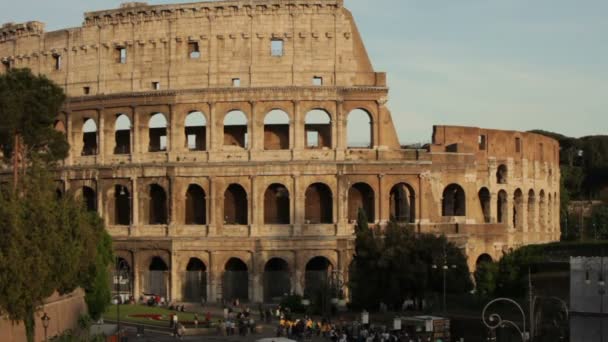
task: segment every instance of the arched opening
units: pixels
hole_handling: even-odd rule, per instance
[[[185,225],[206,225],[206,198],[204,190],[199,186],[195,184],[190,184],[187,190],[186,197],[185,220]]]
[[[507,222],[507,205],[508,197],[506,191],[502,190],[498,192],[497,201],[497,219],[498,223],[506,224]]]
[[[289,149],[290,141],[289,128],[289,122],[290,120],[288,114],[281,110],[276,110],[276,109],[269,112],[264,119],[264,150],[284,150]]]
[[[464,189],[460,185],[456,184],[450,184],[444,189],[443,194],[442,204],[443,212],[443,216],[466,216],[466,199]]]
[[[372,127],[372,119],[370,115],[367,111],[360,109],[355,109],[348,114],[347,121],[347,148],[371,148],[373,140]]]
[[[478,196],[480,201],[480,206],[482,211],[484,222],[485,223],[490,223],[491,221],[491,195],[489,191],[486,187],[484,187],[479,190]]]
[[[121,154],[130,154],[131,148],[131,127],[132,129],[131,121],[126,114],[119,114],[116,119],[115,126],[115,143],[114,154],[120,155]]]
[[[59,188],[58,187],[55,191],[55,195],[56,201],[57,199],[59,201],[63,199],[63,191]]]
[[[95,190],[89,187],[85,186],[82,189],[82,191],[83,201],[87,210],[88,211],[95,212],[97,209],[97,198]]]
[[[308,187],[305,194],[305,222],[308,224],[329,224],[333,223],[333,196],[330,188],[326,184],[320,183],[315,183]]]
[[[405,183],[401,183],[392,187],[390,194],[390,217],[397,222],[404,223],[415,223],[415,193],[412,187]]]
[[[479,268],[480,265],[486,263],[492,263],[493,261],[492,257],[488,254],[481,254],[477,259],[476,264],[476,268]]]
[[[324,110],[318,108],[307,113],[305,119],[305,134],[306,148],[310,149],[327,148],[331,148],[332,144],[332,131],[331,116]]]
[[[375,198],[373,189],[367,183],[357,183],[352,185],[348,193],[348,205],[349,219],[351,222],[357,220],[359,209],[364,209],[369,223],[373,223],[375,220]]]
[[[241,111],[232,111],[227,113],[224,120],[224,146],[234,146],[242,148],[248,148],[248,129],[247,125],[248,123],[247,116]]]
[[[538,227],[536,223],[535,212],[535,208],[536,202],[535,193],[533,189],[530,189],[528,195],[527,214],[528,226],[528,230],[531,231],[538,231]]]
[[[152,225],[163,224],[167,224],[168,220],[167,219],[167,196],[164,189],[160,185],[156,184],[151,184],[149,187],[149,195],[148,216],[148,223]]]
[[[114,191],[114,225],[124,225],[126,226],[131,224],[131,196],[129,190],[126,186],[120,185],[116,185]]]
[[[158,295],[162,297],[167,297],[167,286],[169,274],[167,265],[161,257],[156,256],[152,258],[152,259],[149,265],[146,288],[145,294],[149,294]]]
[[[248,267],[241,259],[235,258],[230,258],[226,264],[223,276],[223,299],[226,301],[231,301],[238,299],[241,301],[247,301],[249,297],[248,290],[249,286]]]
[[[266,189],[264,196],[264,224],[290,224],[290,198],[288,189],[281,184],[272,184]]]
[[[187,302],[193,302],[200,303],[207,300],[207,288],[206,266],[203,261],[197,258],[190,258],[186,268],[185,277],[182,289],[183,293],[182,294],[183,300]]]
[[[496,180],[497,184],[507,184],[507,179],[508,173],[507,166],[503,164],[500,164],[498,168],[496,174]]]
[[[305,270],[305,283],[304,294],[310,298],[315,298],[323,289],[328,287],[329,273],[333,271],[333,266],[327,258],[318,255],[307,262]]]
[[[186,116],[185,123],[185,135],[186,141],[185,141],[187,148],[191,151],[206,151],[206,119],[203,113],[199,112],[191,112]]]
[[[237,184],[231,184],[226,190],[224,194],[224,224],[231,225],[248,225],[248,205],[247,194],[243,187]]]
[[[279,302],[283,296],[290,294],[291,290],[290,273],[288,264],[284,259],[278,258],[272,258],[265,264],[264,271],[264,302]]]
[[[112,298],[117,299],[122,303],[126,302],[132,297],[133,293],[132,274],[131,267],[125,259],[121,257],[117,257],[115,266],[112,272],[113,277],[112,286]]]
[[[149,152],[158,152],[167,150],[167,121],[165,116],[161,113],[157,113],[152,115],[149,121]]]
[[[97,155],[98,141],[97,143],[98,136],[97,132],[98,132],[97,126],[95,120],[89,118],[84,122],[83,127],[83,143],[82,156]]]
[[[513,203],[513,227],[519,231],[523,231],[523,211],[524,211],[523,207],[524,203],[523,198],[523,193],[521,189],[517,189],[514,194]]]
[[[544,232],[546,227],[546,207],[547,203],[546,202],[546,198],[544,190],[540,190],[539,201],[539,225],[540,231]]]

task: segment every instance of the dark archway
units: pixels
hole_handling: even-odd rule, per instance
[[[191,151],[206,151],[206,119],[203,113],[199,112],[192,112],[187,115],[185,122],[185,139],[186,147]]]
[[[206,225],[206,198],[204,190],[200,186],[195,184],[191,184],[188,188],[186,195],[185,222],[186,225]]]
[[[490,223],[491,221],[491,195],[489,191],[486,187],[484,187],[479,190],[478,195],[480,202],[480,206],[482,211],[484,222],[485,223]]]
[[[305,119],[305,136],[306,148],[312,149],[332,148],[332,125],[331,116],[324,110],[318,108],[307,113]]]
[[[502,164],[498,167],[496,174],[496,180],[497,184],[507,184],[508,170],[506,165]]]
[[[248,148],[248,123],[247,116],[241,111],[232,111],[227,113],[224,119],[224,146],[234,146],[242,148]]]
[[[546,228],[546,215],[547,217],[546,206],[547,206],[545,192],[544,190],[541,190],[539,196],[539,220],[538,225],[541,232],[544,232]]]
[[[96,155],[98,147],[98,131],[96,122],[92,119],[87,119],[83,125],[83,145],[82,154],[83,156]]]
[[[499,223],[506,224],[507,222],[507,207],[508,197],[506,191],[502,190],[498,192],[497,201],[497,222]]]
[[[115,266],[112,270],[113,279],[112,283],[112,287],[113,299],[120,298],[121,303],[128,301],[133,294],[133,275],[130,264],[127,261],[127,260],[121,257],[117,257]]]
[[[151,184],[149,188],[149,195],[148,218],[148,223],[152,225],[164,224],[168,224],[167,205],[167,196],[164,189],[160,185],[156,184]]]
[[[264,150],[287,150],[290,146],[290,132],[289,118],[288,114],[281,110],[273,110],[266,114],[264,121]]]
[[[414,223],[416,218],[415,211],[415,207],[416,199],[414,189],[408,184],[404,183],[400,183],[394,186],[393,186],[390,192],[390,217],[396,221],[402,223]]]
[[[464,190],[460,185],[456,184],[450,184],[443,190],[442,208],[443,209],[442,216],[466,216],[466,198]]]
[[[513,227],[519,231],[523,231],[523,226],[524,224],[523,219],[524,207],[523,193],[521,189],[517,189],[514,193],[513,204]]]
[[[165,116],[161,113],[157,113],[152,115],[149,121],[149,152],[158,152],[167,150],[167,121]]]
[[[240,259],[236,258],[232,258],[226,263],[223,278],[223,299],[226,301],[231,301],[238,298],[241,301],[247,301],[249,297],[248,288],[249,290],[249,285],[248,266]]]
[[[305,285],[304,294],[310,298],[315,298],[319,291],[328,285],[329,273],[333,270],[333,266],[327,258],[321,256],[317,256],[309,260],[305,269]]]
[[[114,154],[130,154],[131,144],[131,127],[132,129],[131,121],[127,115],[123,114],[119,114],[116,119],[115,126],[115,145]]]
[[[151,259],[148,270],[148,275],[146,278],[146,293],[151,294],[158,295],[167,298],[167,285],[169,278],[169,269],[167,265],[161,257],[156,256]]]
[[[288,189],[281,184],[272,184],[266,189],[264,196],[264,224],[290,224],[290,198]]]
[[[375,220],[375,199],[374,190],[367,183],[357,183],[352,185],[348,193],[348,217],[351,222],[357,220],[359,208],[365,211],[369,223],[373,223]]]
[[[535,193],[533,189],[530,189],[528,193],[527,215],[528,227],[528,231],[538,231],[538,227],[536,222],[535,213],[536,198]]]
[[[95,212],[97,209],[97,196],[95,190],[89,187],[85,186],[82,189],[82,191],[83,201],[87,210],[88,211]]]
[[[231,184],[226,190],[224,194],[224,223],[228,225],[248,225],[248,204],[247,193],[241,185],[237,184]]]
[[[484,253],[485,254],[481,254],[477,259],[476,264],[476,268],[479,268],[480,265],[486,263],[491,263],[493,262],[493,258],[488,254]]]
[[[272,258],[265,264],[264,271],[264,302],[279,302],[283,296],[290,294],[291,290],[291,285],[289,268],[288,264],[284,259],[278,258]]]
[[[305,222],[308,224],[329,224],[333,223],[333,197],[331,189],[326,184],[320,183],[315,183],[308,187],[305,194]]]
[[[183,286],[183,300],[187,302],[192,302],[201,303],[202,301],[207,299],[207,283],[206,270],[207,268],[203,261],[197,258],[190,258],[186,268]]]
[[[129,190],[126,186],[116,185],[114,191],[114,225],[124,225],[126,226],[131,224],[131,196]]]

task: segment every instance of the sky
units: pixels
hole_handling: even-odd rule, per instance
[[[457,125],[519,130],[542,129],[576,137],[598,134],[608,134],[608,19],[608,0],[599,0],[344,0],[345,5],[353,14],[375,70],[386,72],[390,89],[388,105],[401,143],[431,142],[432,125]],[[49,31],[79,25],[83,22],[83,12],[119,7],[120,0],[21,0],[17,2],[0,0],[0,23],[36,20],[45,22]],[[149,0],[150,4],[176,3],[181,1]]]

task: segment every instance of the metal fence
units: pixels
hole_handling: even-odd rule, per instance
[[[182,297],[184,301],[189,302],[195,302],[200,303],[203,298],[206,302],[207,296],[207,273],[204,271],[186,271],[181,274],[182,284]]]
[[[249,286],[249,277],[247,271],[225,271],[223,275],[222,284],[223,299],[227,301],[231,301],[238,298],[240,301],[244,301],[248,300],[249,296],[248,292]]]

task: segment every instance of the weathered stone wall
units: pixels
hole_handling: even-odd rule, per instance
[[[40,342],[45,341],[44,329],[41,319],[45,312],[50,319],[47,334],[48,338],[62,334],[66,330],[78,328],[77,322],[80,315],[86,314],[86,304],[84,300],[84,291],[79,289],[69,294],[63,295],[55,294],[45,300],[44,304],[35,315],[35,322],[36,328],[34,341]],[[22,323],[14,324],[4,316],[0,318],[0,336],[2,341],[21,342],[27,341],[25,333],[25,328]]]
[[[446,126],[435,127],[432,145],[423,149],[402,149],[399,143],[386,101],[388,93],[384,74],[374,72],[351,15],[338,0],[256,1],[252,0],[159,6],[128,5],[116,10],[87,13],[83,27],[44,34],[41,25],[7,26],[0,30],[0,56],[6,56],[11,67],[30,66],[64,85],[70,96],[55,126],[67,135],[72,150],[62,165],[59,189],[84,197],[90,209],[99,211],[114,239],[117,253],[130,265],[134,296],[154,290],[177,300],[184,300],[190,261],[196,258],[204,265],[206,298],[211,301],[226,299],[230,273],[246,270],[248,299],[263,300],[265,267],[274,257],[284,259],[292,290],[301,293],[306,287],[307,273],[323,266],[347,274],[353,251],[353,220],[359,207],[366,207],[371,223],[382,226],[392,217],[420,232],[444,233],[467,253],[471,270],[479,257],[498,259],[504,251],[526,244],[559,240],[559,173],[557,141],[529,133]],[[204,141],[191,145],[193,127],[185,127],[189,113],[202,112],[205,126],[194,129]],[[50,70],[42,53],[56,50],[70,60],[59,70]],[[267,114],[274,110],[282,110],[289,119],[279,130],[264,123]],[[370,125],[349,130],[348,122],[357,110],[369,119]],[[236,109],[246,118],[242,126],[225,126],[225,117]],[[283,57],[271,57],[271,38],[283,38],[285,50]],[[349,145],[350,134],[370,137],[364,148]],[[189,59],[187,42],[199,42],[201,57]],[[309,115],[318,109],[326,113],[328,123],[310,122]],[[116,47],[127,47],[126,64],[117,62]],[[266,196],[267,190],[279,187],[281,202]],[[150,127],[160,112],[167,126]],[[312,76],[323,76],[323,85],[311,86]],[[148,87],[153,80],[162,83],[158,91]],[[232,78],[241,78],[240,87],[230,87]],[[119,120],[128,121],[126,129],[117,131]],[[90,95],[82,95],[83,86],[90,86]],[[309,139],[318,134],[317,147]],[[243,262],[235,269],[234,257]]]

